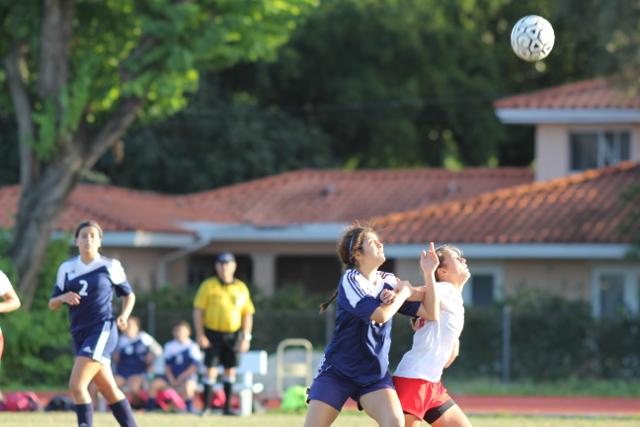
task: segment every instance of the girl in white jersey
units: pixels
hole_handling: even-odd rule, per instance
[[[0,270],[0,299],[3,299],[0,303],[0,313],[7,313],[16,310],[20,307],[21,303],[7,276]],[[4,345],[2,331],[0,328],[0,359],[1,361]]]
[[[404,419],[401,406],[396,395],[388,368],[388,356],[391,339],[391,319],[396,312],[427,319],[435,318],[434,270],[438,262],[432,243],[429,252],[422,251],[420,263],[426,284],[420,288],[413,288],[408,282],[400,280],[392,274],[378,271],[385,259],[383,246],[374,230],[368,227],[354,225],[348,229],[338,245],[338,255],[347,268],[341,278],[336,292],[330,301],[320,306],[324,310],[335,297],[336,301],[336,325],[332,339],[325,351],[325,358],[308,392],[309,406],[305,421],[305,427],[325,427],[331,425],[338,415],[345,401],[350,397],[358,403],[370,417],[383,427],[402,427]]]
[[[426,321],[419,319],[413,323],[415,331],[412,348],[404,355],[395,372],[393,379],[405,416],[405,427],[418,427],[422,420],[436,427],[470,427],[471,424],[465,415],[448,394],[441,381],[442,371],[450,365],[457,356],[459,347],[459,338],[464,322],[464,313],[462,290],[470,275],[466,262],[460,250],[454,247],[445,245],[436,250],[440,264],[436,270],[436,302],[438,309],[434,320]]]

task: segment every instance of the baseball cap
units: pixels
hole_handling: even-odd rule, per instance
[[[235,258],[233,254],[229,252],[221,252],[216,258],[216,262],[221,263],[235,262]]]

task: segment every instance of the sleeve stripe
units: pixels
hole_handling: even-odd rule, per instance
[[[355,270],[352,270],[347,274],[346,279],[349,284],[354,291],[358,296],[359,298],[363,298],[366,294],[362,288],[360,286],[358,282],[356,274],[357,274]]]

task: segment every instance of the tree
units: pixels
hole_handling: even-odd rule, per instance
[[[42,2],[19,2],[1,0],[0,17],[3,23],[0,50],[4,67],[4,75],[11,97],[10,101],[0,101],[0,105],[11,105],[16,118],[20,157],[20,180],[22,191],[9,253],[20,278],[19,284],[27,307],[31,305],[35,290],[37,273],[54,225],[72,189],[107,150],[117,142],[136,119],[148,122],[173,114],[186,106],[185,94],[197,88],[199,70],[222,70],[240,61],[250,61],[273,56],[277,47],[284,43],[300,17],[313,7],[317,0],[103,0],[46,0]]]

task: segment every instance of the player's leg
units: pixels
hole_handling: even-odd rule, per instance
[[[88,389],[90,383],[96,374],[100,369],[102,365],[98,362],[85,356],[77,356],[74,362],[69,382],[69,388],[72,399],[75,405],[75,409],[77,417],[78,426],[85,427],[91,427],[93,418],[93,408],[91,398]]]
[[[305,419],[304,427],[328,427],[333,423],[339,414],[339,411],[330,405],[319,400],[310,400]]]
[[[419,427],[422,421],[423,420],[411,414],[406,414],[405,412],[404,417],[404,427]]]
[[[133,394],[139,394],[142,389],[143,389],[145,381],[145,377],[142,375],[135,374],[130,376],[126,381],[126,385],[129,391]],[[117,376],[116,377],[116,385],[117,383]],[[119,385],[120,389],[122,387]]]
[[[393,388],[382,388],[362,395],[358,401],[367,414],[377,422],[382,427],[400,427],[404,426],[404,415],[396,393]]]
[[[231,404],[233,393],[233,386],[236,381],[236,366],[238,366],[239,358],[239,343],[240,335],[238,331],[237,333],[225,334],[224,333],[221,345],[221,352],[220,356],[221,362],[224,368],[223,381],[223,385],[225,396],[225,402],[223,414],[230,415],[236,415],[231,409]]]
[[[118,388],[109,364],[105,364],[99,372],[94,376],[94,382],[106,400],[120,426],[125,427],[137,427],[130,404],[123,392]]]
[[[154,379],[151,383],[149,387],[149,394],[147,402],[144,410],[151,411],[157,409],[157,396],[158,392],[170,387],[164,376],[159,376]]]
[[[188,378],[180,387],[179,392],[185,401],[186,409],[190,413],[194,412],[193,401],[197,387],[197,383],[195,378]]]
[[[123,389],[128,386],[128,378],[125,378],[124,376],[117,374],[115,374],[114,377],[116,384],[119,387],[117,388]]]
[[[458,405],[454,404],[454,405],[445,410],[439,417],[429,424],[435,427],[471,427],[472,425],[464,413]]]
[[[327,365],[324,364],[320,368],[319,372],[308,390],[307,402],[309,403],[304,425],[306,427],[323,427],[330,426],[337,417],[346,400],[358,389],[357,385],[353,383],[348,379],[336,373]]]
[[[220,345],[219,334],[214,331],[205,328],[205,334],[209,340],[210,346],[204,350],[204,358],[203,363],[206,369],[206,373],[202,380],[203,386],[203,407],[201,415],[205,414],[210,409],[212,390],[217,381],[218,374],[218,370],[220,363]]]

